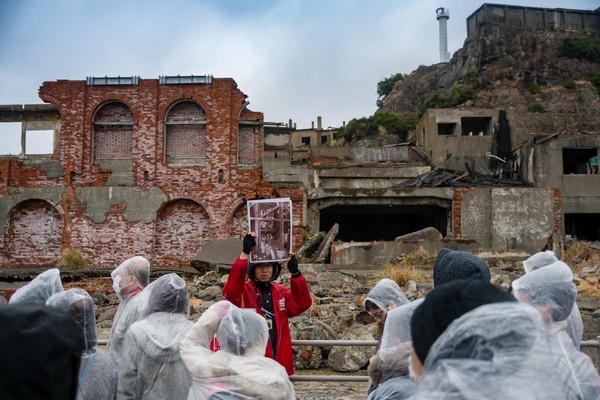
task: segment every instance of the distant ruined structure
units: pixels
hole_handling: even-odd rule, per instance
[[[536,29],[592,30],[600,32],[600,8],[592,11],[558,8],[556,9],[485,3],[470,15],[467,19],[467,34],[468,38],[474,38],[478,33],[481,27],[490,24],[499,25],[503,25],[508,28],[515,27],[520,27]]]

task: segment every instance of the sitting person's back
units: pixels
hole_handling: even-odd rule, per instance
[[[114,364],[106,352],[98,348],[96,330],[95,308],[92,298],[85,290],[75,288],[55,294],[48,299],[46,303],[49,307],[57,308],[71,317],[81,329],[85,339],[85,349],[82,353],[78,379],[77,400],[111,400],[115,398],[117,383],[117,372]]]
[[[181,347],[181,355],[194,380],[188,399],[257,398],[276,400],[286,400],[295,398],[295,393],[285,369],[277,362],[264,356],[264,350],[269,338],[266,320],[253,310],[240,309],[227,301],[221,301],[208,308],[194,325],[184,340]],[[213,353],[209,348],[215,334],[222,349]]]
[[[191,376],[183,363],[179,352],[181,342],[193,324],[188,319],[189,312],[187,287],[183,279],[176,274],[169,274],[161,277],[148,286],[145,291],[148,296],[147,317],[133,324],[126,333],[122,349],[123,353],[119,367],[118,399],[155,399],[186,400],[191,382]]]

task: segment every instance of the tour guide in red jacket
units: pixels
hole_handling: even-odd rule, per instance
[[[249,264],[248,257],[251,250],[256,244],[254,234],[247,234],[243,240],[243,250],[241,255],[234,263],[222,293],[224,298],[240,308],[253,308],[266,319],[269,326],[270,339],[266,349],[265,356],[272,358],[284,366],[289,376],[294,374],[294,363],[288,318],[299,315],[311,306],[312,300],[306,280],[299,271],[297,260],[293,255],[287,263],[291,275],[289,288],[272,282],[278,278],[281,268],[279,263],[260,264],[256,263]],[[246,273],[250,279],[245,281]]]

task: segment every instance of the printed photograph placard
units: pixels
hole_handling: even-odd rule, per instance
[[[250,254],[250,262],[282,262],[289,258],[292,248],[292,215],[291,200],[288,198],[277,198],[279,199],[251,200],[247,202],[249,231],[256,233],[256,239],[257,245]]]

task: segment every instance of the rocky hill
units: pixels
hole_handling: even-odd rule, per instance
[[[597,88],[589,79],[595,75],[600,81],[600,63],[596,60],[592,61],[561,56],[559,51],[565,40],[578,40],[586,43],[598,41],[596,32],[557,30],[536,30],[520,27],[510,28],[489,24],[481,26],[477,35],[466,40],[462,48],[456,51],[449,62],[428,66],[421,66],[396,84],[390,94],[385,98],[379,111],[385,111],[394,113],[417,112],[424,102],[433,95],[448,96],[455,90],[463,87],[472,87],[477,91],[476,98],[456,107],[513,108],[516,119],[516,131],[524,142],[533,135],[562,134],[600,134],[600,99]],[[532,105],[538,103],[538,112],[529,111]]]

